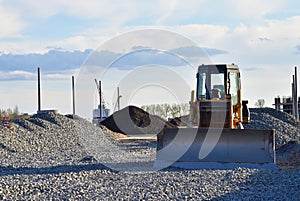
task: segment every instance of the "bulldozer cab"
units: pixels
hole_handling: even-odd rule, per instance
[[[239,91],[241,90],[240,85],[240,73],[238,67],[233,64],[231,65],[205,65],[199,66],[197,76],[197,100],[223,100],[231,98],[233,106],[241,102],[240,95]]]
[[[236,128],[242,126],[241,123],[248,123],[250,120],[249,114],[247,106],[247,101],[241,101],[241,92],[240,73],[237,65],[233,64],[222,64],[220,65],[203,65],[199,66],[197,76],[196,98],[197,118],[197,123],[198,127],[211,127],[232,128]],[[220,117],[224,116],[224,118],[214,119],[212,121],[212,113],[216,114],[215,117]],[[242,115],[244,110],[244,116]]]

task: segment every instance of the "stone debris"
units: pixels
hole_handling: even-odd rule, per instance
[[[238,168],[231,170],[186,170],[175,168],[171,168],[155,171],[148,168],[155,159],[156,142],[119,144],[115,137],[106,133],[100,128],[77,116],[48,113],[34,115],[29,119],[17,119],[12,122],[11,128],[1,128],[0,133],[0,200],[115,200],[299,200],[300,195],[299,138],[298,122],[288,115],[266,108],[260,109],[251,109],[252,115],[252,123],[246,126],[252,128],[274,129],[278,130],[276,139],[277,157],[279,161],[280,170],[262,170],[242,168]],[[116,164],[108,164],[112,160]]]
[[[275,129],[276,131],[276,147],[279,148],[284,145],[290,141],[296,141],[299,145],[300,139],[300,126],[299,122],[296,121],[294,117],[286,113],[278,111],[274,109],[270,108],[252,108],[250,109],[251,119],[251,123],[249,124],[245,124],[244,127],[247,128],[260,129],[264,129],[268,130],[271,129]]]

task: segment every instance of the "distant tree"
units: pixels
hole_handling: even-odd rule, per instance
[[[265,100],[263,99],[258,99],[256,103],[255,104],[256,107],[259,108],[263,108],[265,105]]]
[[[165,119],[178,117],[183,115],[187,115],[189,112],[189,104],[171,104],[166,103],[162,104],[158,104],[146,105],[141,106],[142,109],[149,113],[153,115],[157,115],[158,116]]]
[[[166,104],[162,104],[162,109],[164,113],[163,118],[166,119],[170,117],[171,108],[170,104],[164,103]]]
[[[181,116],[181,106],[178,104],[172,104],[171,109],[171,116],[172,118]]]
[[[183,103],[179,106],[181,107],[181,111],[182,115],[186,115],[189,114],[190,110],[190,104],[184,103]]]
[[[14,109],[9,108],[5,110],[6,109],[0,109],[0,118],[4,118],[5,116],[5,118],[10,117],[8,118],[13,119],[18,118],[18,117],[20,114],[19,110],[17,106],[16,105]]]
[[[18,107],[19,106],[15,106],[15,107],[12,112],[10,116],[11,116],[11,119],[13,119],[17,118],[20,114]]]

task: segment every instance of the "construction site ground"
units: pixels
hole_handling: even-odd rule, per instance
[[[169,168],[158,170],[151,169],[151,165],[155,162],[156,142],[149,140],[123,140],[129,137],[135,137],[152,135],[164,126],[171,127],[177,126],[179,120],[187,117],[179,118],[175,124],[150,115],[136,107],[129,107],[116,113],[121,116],[130,114],[132,123],[128,133],[119,131],[111,116],[106,120],[106,124],[99,127],[77,116],[48,113],[35,115],[27,119],[17,119],[12,122],[10,127],[1,127],[0,132],[0,200],[46,200],[50,199],[77,200],[87,199],[100,200],[191,200],[298,200],[300,196],[299,188],[300,178],[299,155],[300,151],[299,134],[299,123],[289,115],[270,108],[251,109],[252,123],[246,126],[247,128],[270,129],[276,129],[276,157],[278,170],[273,170],[238,168],[230,170],[187,170],[175,168]],[[149,119],[153,119],[156,123],[144,130],[145,125],[149,125]]]

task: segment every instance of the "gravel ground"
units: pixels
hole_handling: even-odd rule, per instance
[[[174,200],[299,200],[300,193],[299,192],[300,185],[299,170],[285,171],[268,171],[244,169],[239,169],[223,171],[211,170],[177,171],[164,171],[142,174],[130,174],[122,172],[117,173],[112,171],[99,169],[95,170],[84,170],[76,172],[62,172],[51,174],[47,173],[43,174],[20,174],[13,172],[1,177],[1,199],[33,199],[48,200],[52,199],[73,200]]]
[[[36,115],[27,120],[16,119],[12,125],[13,130],[4,128],[0,129],[0,200],[89,200],[216,200],[299,200],[300,194],[300,168],[286,169],[276,171],[239,168],[232,170],[186,170],[171,168],[158,171],[152,171],[151,167],[155,157],[155,143],[142,143],[120,144],[112,137],[104,133],[101,129],[78,117],[66,116],[50,113]],[[296,122],[288,118],[282,120],[283,114],[277,116],[270,114],[273,110],[264,111],[255,110],[252,115],[253,121],[249,126],[253,126],[257,120],[257,125],[263,126],[264,122],[258,119],[262,112],[265,122],[276,125],[280,123],[283,127],[282,136],[276,138],[278,146],[280,145],[282,158],[287,159],[287,150],[293,149],[298,146],[299,134],[294,132],[297,126]]]

